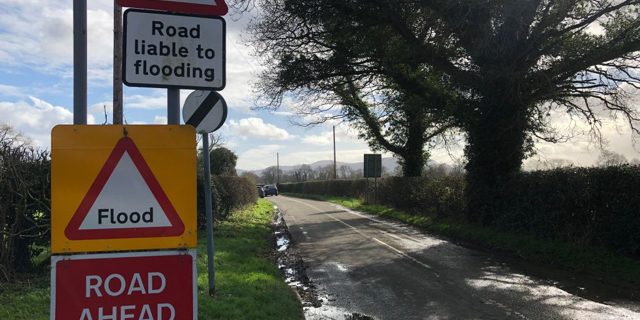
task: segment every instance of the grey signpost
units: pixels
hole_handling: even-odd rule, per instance
[[[87,0],[74,0],[73,5],[73,31],[74,39],[73,46],[74,52],[73,57],[74,71],[73,70],[74,77],[73,79],[74,87],[73,95],[74,99],[73,115],[74,113],[73,122],[75,124],[82,125],[87,123]]]
[[[209,149],[209,133],[214,132],[222,126],[227,116],[227,104],[219,93],[212,91],[206,91],[198,90],[191,93],[187,98],[183,107],[183,117],[185,124],[189,124],[196,128],[196,131],[202,135],[202,144],[204,180],[205,207],[207,234],[208,270],[209,288],[209,295],[213,296],[215,292],[214,246],[213,239],[213,224],[211,179]]]
[[[381,159],[382,159],[381,154],[364,154],[364,177],[367,178],[367,186],[370,177],[374,177],[374,203],[377,199],[377,178],[381,177],[382,168]]]

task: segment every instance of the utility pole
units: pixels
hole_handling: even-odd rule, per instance
[[[276,180],[276,184],[279,184],[280,175],[279,164],[279,153],[277,153],[277,160],[276,173],[277,177]]]
[[[333,176],[334,180],[337,179],[337,171],[336,152],[336,148],[335,129],[335,124],[333,127],[333,164],[334,174]]]
[[[122,75],[122,35],[123,37],[122,28],[122,7],[114,0],[114,48],[113,71],[113,124],[123,124],[123,100]]]

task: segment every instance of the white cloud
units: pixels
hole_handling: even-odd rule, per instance
[[[103,102],[98,102],[88,107],[89,112],[95,113],[99,113],[103,114],[105,111],[105,107],[107,113],[112,113],[113,103],[112,101],[101,101]]]
[[[165,116],[159,116],[155,115],[153,123],[156,124],[167,124],[168,118]]]
[[[527,162],[528,165],[535,165],[536,162],[542,162],[561,159],[569,161],[578,166],[591,166],[596,163],[600,154],[600,145],[594,141],[587,135],[582,135],[574,138],[567,142],[554,144],[545,142],[541,142],[536,145],[538,151],[537,155]],[[640,152],[638,148],[635,144],[633,134],[624,120],[613,120],[603,121],[603,125],[600,130],[605,142],[604,148],[624,156],[629,160],[635,159],[640,159]],[[578,123],[577,128],[584,130],[588,129],[586,124]]]
[[[308,135],[301,138],[304,143],[321,146],[333,145],[333,132],[331,126],[322,126],[325,131],[319,134],[312,135]],[[357,140],[357,136],[351,135],[350,132],[344,130],[340,127],[336,127],[335,137],[336,143],[345,142],[352,140]]]
[[[0,62],[8,66],[28,66],[37,70],[70,77],[73,60],[73,12],[71,2],[47,1],[5,1],[0,16],[0,40],[3,44],[0,48]],[[111,79],[110,67],[113,59],[113,26],[112,9],[104,3],[100,5],[91,4],[87,13],[88,55],[89,76],[91,80],[98,80],[102,83]]]
[[[13,127],[16,131],[24,134],[31,139],[32,143],[36,146],[44,148],[49,148],[50,144],[50,131],[55,125],[62,124],[71,124],[73,121],[73,113],[64,107],[56,106],[38,98],[30,96],[29,101],[7,102],[0,102],[0,119],[5,123]],[[95,119],[92,115],[88,115],[88,123],[95,123]]]
[[[231,120],[228,125],[228,130],[233,134],[238,136],[244,140],[251,138],[256,138],[268,140],[275,140],[282,141],[291,139],[293,136],[283,129],[271,124],[266,123],[260,118],[251,117],[239,120],[240,121]]]
[[[14,96],[14,97],[23,95],[22,91],[20,88],[13,86],[0,84],[0,95],[7,96]]]
[[[274,115],[281,116],[290,117],[295,115],[296,114],[290,111],[271,111],[270,113]]]
[[[133,95],[125,96],[124,107],[127,108],[139,109],[150,110],[158,110],[167,108],[167,100],[166,91],[158,91],[153,95]]]
[[[252,148],[239,154],[238,159],[237,167],[244,170],[251,170],[262,169],[267,167],[276,165],[277,159],[276,153],[285,146],[274,144],[259,145],[261,146],[258,148]]]
[[[333,144],[332,143],[333,136],[332,132],[326,132],[328,133],[324,133],[316,135],[308,135],[304,137],[301,139],[303,143],[321,146],[325,146]]]

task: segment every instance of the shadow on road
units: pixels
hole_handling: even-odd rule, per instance
[[[349,217],[346,223],[335,220],[318,223],[299,223],[290,230],[305,261],[309,277],[330,295],[330,303],[349,310],[376,315],[391,319],[469,319],[619,319],[623,317],[636,318],[640,315],[631,311],[606,305],[613,301],[637,312],[638,303],[628,296],[612,290],[597,295],[596,303],[571,294],[560,288],[574,286],[577,279],[570,279],[567,284],[557,277],[563,273],[557,271],[549,272],[556,277],[541,276],[540,271],[534,276],[524,274],[518,265],[494,255],[465,248],[431,236],[414,232],[409,238],[401,234],[389,236],[383,234],[398,232],[391,227],[377,224],[371,220],[363,217]],[[312,215],[329,215],[345,213],[345,209],[315,213]],[[585,292],[596,292],[595,289],[578,286]],[[353,237],[353,229],[360,233],[360,237]],[[403,256],[392,248],[402,248]],[[384,247],[380,242],[386,243],[391,247]]]

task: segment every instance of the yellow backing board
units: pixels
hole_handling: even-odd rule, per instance
[[[185,248],[195,248],[197,240],[196,209],[196,141],[194,127],[183,125],[59,125],[52,129],[51,226],[51,244],[53,253],[65,253]],[[166,219],[162,222],[157,217],[155,222],[147,220],[148,225],[143,225],[141,217],[145,208],[133,208],[145,195],[157,199],[156,218],[164,207]],[[120,192],[134,176],[138,176],[137,183],[143,182],[146,192]],[[96,227],[98,200],[104,209],[100,209],[100,225]],[[120,166],[139,172],[128,177],[126,169],[116,169]],[[121,208],[116,210],[109,216],[108,207]],[[175,221],[181,221],[180,229],[175,229]],[[126,167],[124,163],[125,154],[130,156]],[[125,215],[117,216],[118,211],[127,211]],[[166,223],[153,229],[154,223]],[[92,228],[103,228],[94,234]],[[119,222],[116,216],[125,219]],[[86,215],[89,222],[83,222]],[[132,211],[140,211],[136,216]],[[172,216],[177,220],[170,222]]]

